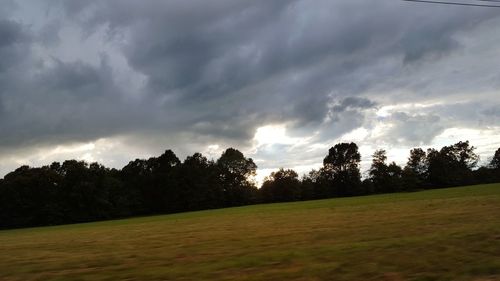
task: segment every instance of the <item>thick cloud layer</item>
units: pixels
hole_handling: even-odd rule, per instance
[[[499,143],[495,139],[500,119],[500,74],[498,66],[500,36],[495,28],[500,22],[500,16],[496,9],[428,5],[394,0],[372,1],[237,1],[229,0],[201,1],[137,1],[133,0],[79,1],[6,1],[0,12],[0,171],[7,171],[22,163],[36,164],[65,157],[75,157],[101,161],[119,167],[128,159],[156,154],[168,147],[184,156],[198,150],[215,157],[225,146],[235,146],[257,159],[260,167],[266,170],[280,166],[308,168],[318,164],[330,145],[341,140],[356,140],[367,151],[380,146],[397,151],[416,146],[437,145],[452,130],[471,130],[490,139],[489,148]]]

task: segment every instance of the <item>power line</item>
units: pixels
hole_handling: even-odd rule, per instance
[[[496,8],[500,8],[500,5],[477,4],[471,3],[450,2],[446,1],[441,1],[423,0],[402,0],[404,1],[411,2],[415,2],[433,4],[453,5],[463,6],[482,7]],[[500,3],[500,1],[488,0],[479,0],[477,1],[490,2],[496,2]]]

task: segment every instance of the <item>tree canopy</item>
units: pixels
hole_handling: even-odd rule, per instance
[[[330,148],[323,160],[323,168],[311,171],[301,178],[295,170],[282,168],[273,172],[265,179],[260,190],[255,186],[256,164],[237,149],[227,148],[217,160],[209,160],[200,153],[195,153],[181,162],[172,150],[166,150],[161,156],[132,160],[120,170],[107,168],[100,164],[74,160],[55,162],[43,167],[22,166],[0,179],[0,228],[48,225],[91,221],[142,215],[180,212],[260,203],[279,202],[416,190],[430,188],[438,188],[478,183],[500,182],[500,147],[494,154],[487,166],[476,168],[479,160],[474,147],[466,141],[443,147],[439,150],[415,148],[411,150],[404,170],[394,162],[387,163],[387,152],[382,149],[375,151],[368,177],[361,181],[360,165],[361,156],[355,143],[339,143]]]
[[[328,155],[323,159],[323,172],[327,175],[326,178],[328,179],[331,186],[332,194],[336,196],[347,196],[359,194],[359,188],[361,184],[361,177],[359,168],[359,164],[361,160],[361,156],[358,150],[358,146],[354,143],[339,143],[329,149]]]

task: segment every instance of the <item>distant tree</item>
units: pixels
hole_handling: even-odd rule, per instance
[[[470,170],[476,167],[479,160],[479,157],[474,151],[476,148],[470,145],[468,141],[463,142],[461,141],[451,146],[445,146],[441,151],[444,155],[450,158],[449,160],[455,164],[456,164],[459,169],[466,170]]]
[[[372,164],[369,173],[370,179],[373,185],[374,192],[379,193],[390,192],[389,188],[387,184],[388,174],[388,167],[386,163],[387,158],[386,151],[381,149],[382,150],[376,150],[372,156]]]
[[[372,178],[364,178],[362,182],[362,189],[364,194],[371,194],[375,193],[375,188],[373,183],[371,179]]]
[[[296,201],[301,199],[301,183],[298,178],[298,174],[293,170],[289,169],[286,170],[282,168],[277,171],[271,173],[269,177],[266,178],[260,190],[263,202],[279,202]]]
[[[181,163],[173,151],[167,149],[163,154],[158,157],[152,157],[146,160],[142,159],[137,159],[130,162],[121,170],[121,178],[124,182],[126,195],[130,210],[134,213],[143,214],[172,212],[177,210],[177,202],[174,197],[178,194],[179,185],[177,181],[177,174]]]
[[[214,162],[209,160],[200,153],[196,153],[191,156],[188,156],[182,164],[179,175],[179,181],[180,187],[175,197],[174,197],[178,204],[176,211],[196,210],[209,209],[223,207],[223,199],[224,193],[218,177],[218,170]]]
[[[417,176],[419,176],[423,181],[425,178],[428,167],[427,166],[426,157],[426,153],[423,149],[419,148],[415,148],[410,151],[410,155],[406,166],[407,167],[413,171],[414,171]]]
[[[356,195],[360,193],[361,179],[359,168],[359,164],[361,159],[361,156],[355,143],[340,143],[329,149],[328,155],[323,159],[323,172],[326,173],[326,177],[330,182],[332,190],[333,196],[345,196]]]
[[[88,164],[84,161],[68,160],[63,162],[60,171],[64,175],[62,183],[60,196],[62,196],[63,206],[63,210],[67,221],[76,222],[81,222],[106,219],[114,217],[116,205],[111,196],[109,186],[106,185],[110,170],[97,163]]]
[[[490,167],[494,169],[499,169],[500,171],[500,148],[498,148],[495,152],[493,157],[490,162]]]
[[[468,141],[463,142],[461,141],[453,145],[443,147],[440,151],[429,149],[427,153],[428,179],[431,185],[435,187],[443,187],[463,185],[473,183],[473,176],[472,169],[476,166],[479,159],[478,155],[474,153],[475,147],[471,146]]]
[[[360,162],[361,156],[355,143],[340,143],[329,149],[328,155],[324,158],[323,163],[325,168],[331,170],[335,172],[339,172],[357,170]]]
[[[429,148],[427,151],[426,164],[428,168],[427,173],[427,181],[432,188],[447,186],[447,173],[449,173],[448,169],[446,166],[446,160],[442,156],[439,151],[433,148]]]
[[[152,169],[148,160],[141,159],[137,159],[129,162],[126,166],[124,166],[120,172],[120,177],[124,185],[124,195],[128,200],[128,208],[132,214],[141,215],[155,213],[161,203],[157,203],[158,201],[155,194],[152,180]]]
[[[495,151],[495,152],[493,156],[487,166],[481,167],[478,169],[473,171],[474,177],[474,182],[477,183],[493,183],[500,182],[500,148]]]
[[[62,210],[58,200],[58,190],[60,189],[61,177],[51,170],[46,167],[38,168],[32,168],[27,166],[23,166],[6,175],[0,186],[0,228],[4,228],[34,226],[58,224],[65,222],[63,216]]]
[[[162,174],[166,176],[167,175],[171,172],[173,168],[179,166],[181,163],[177,156],[175,154],[172,150],[166,150],[163,154],[158,157],[154,157],[149,159],[149,163],[148,164],[150,168],[152,173],[158,175]]]
[[[148,159],[147,165],[151,172],[149,178],[150,183],[148,193],[149,202],[153,202],[154,211],[157,213],[161,213],[178,211],[178,202],[176,199],[176,195],[180,193],[181,189],[178,180],[178,174],[181,164],[181,162],[172,150],[166,150],[161,156]]]
[[[494,169],[489,167],[485,167],[483,166],[473,171],[474,179],[474,183],[480,184],[481,183],[495,183],[500,182],[500,170],[498,169]]]
[[[428,163],[426,157],[427,157],[426,153],[423,149],[419,148],[415,148],[410,151],[410,155],[407,163],[402,173],[404,184],[406,190],[411,190],[424,187],[427,179]]]
[[[217,161],[217,163],[222,169],[225,173],[224,177],[234,182],[241,183],[248,180],[250,176],[255,176],[257,167],[251,158],[245,158],[243,154],[238,150],[233,148],[229,148],[223,152],[221,156]]]
[[[228,148],[216,162],[219,170],[219,176],[224,192],[226,199],[226,206],[237,206],[252,203],[256,200],[257,190],[254,183],[251,179],[251,177],[255,176],[257,167],[251,158],[245,158],[241,152],[233,148]]]
[[[23,166],[8,174],[0,182],[0,228],[7,228],[81,222],[155,213],[165,213],[215,208],[256,203],[259,194],[263,202],[291,201],[374,193],[405,191],[423,186],[436,188],[477,183],[500,182],[500,148],[496,151],[488,166],[476,169],[479,156],[474,152],[475,148],[466,141],[443,147],[439,150],[429,148],[426,153],[421,148],[412,149],[404,170],[395,163],[386,164],[387,158],[385,150],[376,150],[368,176],[361,184],[359,172],[360,155],[355,143],[340,143],[331,148],[320,169],[312,171],[299,180],[296,171],[283,169],[272,173],[265,181],[261,189],[257,190],[252,179],[257,167],[251,158],[246,158],[239,150],[228,148],[215,163],[199,153],[189,156],[182,163],[170,149],[158,157],[133,160],[120,170],[107,168],[100,164],[74,160],[68,160],[61,163],[57,162],[38,168]]]
[[[394,161],[388,165],[386,163],[387,158],[385,150],[378,150],[374,152],[371,167],[369,171],[369,179],[372,183],[372,188],[375,193],[380,193],[397,192],[406,190],[407,188],[404,183],[403,175],[404,175],[403,171]],[[365,184],[365,186],[369,186]]]
[[[301,197],[305,200],[312,199],[318,199],[332,197],[331,179],[328,178],[328,174],[323,167],[318,170],[314,170],[314,169],[304,176],[302,180],[302,193]]]
[[[120,170],[114,169],[105,168],[105,172],[103,177],[100,183],[101,187],[105,188],[107,189],[108,199],[111,204],[111,212],[108,218],[122,218],[134,215],[132,207],[135,202],[135,198],[131,198],[131,196],[125,188],[125,185],[121,178]]]
[[[394,162],[391,162],[387,167],[387,189],[391,192],[398,192],[406,190],[408,188],[404,185],[403,178],[403,169]]]
[[[301,185],[300,192],[300,196],[301,200],[310,200],[315,199],[315,185],[311,178],[308,175],[316,170],[312,170],[309,174],[303,175],[301,179],[300,180]]]

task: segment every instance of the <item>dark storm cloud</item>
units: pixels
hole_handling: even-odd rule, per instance
[[[155,136],[159,141],[144,142],[164,146],[193,146],[214,143],[250,146],[256,128],[267,124],[286,123],[291,134],[310,135],[318,131],[316,142],[328,142],[358,127],[371,125],[367,113],[381,106],[427,99],[445,99],[462,89],[473,89],[485,84],[490,85],[498,77],[480,75],[480,67],[457,71],[456,66],[472,65],[456,59],[455,65],[440,71],[437,66],[445,65],[465,48],[468,39],[477,34],[477,28],[488,21],[496,20],[497,13],[491,10],[419,5],[394,0],[376,1],[243,1],[226,0],[158,1],[114,0],[106,1],[75,0],[36,2],[47,8],[42,12],[19,8],[16,19],[0,11],[0,72],[0,151],[40,143],[55,144],[121,135],[133,135],[140,146],[140,136]],[[467,106],[456,113],[443,108],[430,112],[399,112],[386,121],[395,123],[393,131],[395,141],[427,143],[447,126],[455,125],[468,118],[481,118],[496,110],[482,107],[483,111],[475,112]],[[472,74],[489,80],[467,79]],[[35,23],[24,23],[31,18],[42,19]],[[498,100],[490,105],[498,106]]]
[[[367,121],[367,113],[372,111],[377,108],[377,103],[367,98],[359,97],[347,97],[340,100],[331,101],[330,103],[328,112],[319,129],[315,140],[319,142],[327,140],[332,140],[338,138],[338,137],[364,125]]]
[[[105,65],[95,68],[81,62],[67,63],[55,61],[53,66],[47,68],[43,67],[39,74],[26,75],[22,84],[6,82],[10,89],[4,93],[3,98],[8,102],[4,102],[4,115],[0,127],[5,132],[10,133],[0,135],[0,142],[3,146],[20,145],[26,142],[35,143],[46,140],[50,141],[65,140],[78,140],[98,137],[116,129],[117,120],[113,120],[116,107],[121,107],[120,101],[112,95],[115,91],[112,80],[108,81],[110,74]],[[7,74],[12,78],[15,73]]]
[[[207,5],[204,1],[176,2],[158,2],[109,1],[75,7],[68,8],[90,31],[100,25],[109,25],[111,33],[119,34],[126,29],[130,37],[122,46],[122,50],[132,68],[148,77],[148,91],[152,99],[169,96],[163,110],[178,112],[180,108],[188,112],[187,117],[203,134],[212,132],[223,136],[248,138],[262,121],[295,121],[298,126],[309,123],[318,124],[326,117],[328,100],[335,96],[354,96],[380,83],[384,76],[364,72],[385,60],[399,56],[403,64],[414,63],[429,57],[442,56],[460,47],[454,38],[455,34],[489,18],[493,12],[424,8],[386,1],[376,3],[364,1],[316,2],[314,6],[302,1],[215,1]],[[258,112],[258,117],[253,116],[246,109]],[[265,83],[266,89],[254,86],[259,83]],[[385,74],[391,76],[397,69]]]
[[[19,41],[21,41],[20,39],[25,36],[22,36],[22,29],[20,25],[10,21],[6,20],[1,20],[0,23],[0,48],[4,48],[5,47],[13,44]]]
[[[352,97],[348,97],[344,99],[340,102],[340,103],[333,106],[332,109],[335,112],[341,113],[347,110],[352,109],[364,109],[371,108],[375,106],[376,106],[376,102],[374,102],[366,98]]]
[[[0,127],[5,123],[6,113],[7,92],[9,89],[9,84],[13,77],[9,77],[9,72],[14,68],[23,62],[24,58],[23,57],[29,47],[30,36],[29,35],[21,24],[8,20],[0,19],[0,121]],[[7,133],[9,131],[3,131]]]
[[[21,24],[8,20],[0,19],[0,73],[4,72],[9,68],[19,63],[26,51],[28,42],[30,38],[23,26]]]

